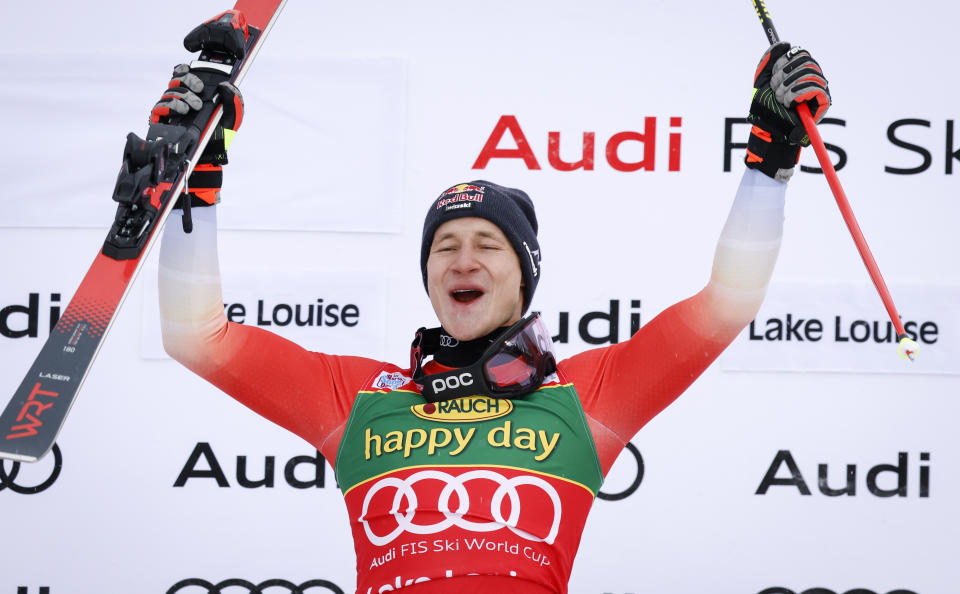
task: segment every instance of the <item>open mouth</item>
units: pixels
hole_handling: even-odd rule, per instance
[[[471,289],[464,289],[460,290],[455,290],[451,292],[452,298],[459,303],[465,303],[463,304],[471,303],[483,296],[483,292],[481,290]]]

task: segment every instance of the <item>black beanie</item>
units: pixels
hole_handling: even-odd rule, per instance
[[[476,217],[488,220],[497,226],[509,240],[519,259],[523,282],[523,312],[528,308],[540,278],[540,248],[537,239],[538,226],[533,204],[528,195],[521,190],[504,187],[481,179],[454,186],[444,191],[431,205],[425,218],[422,237],[421,264],[424,285],[427,289],[427,262],[434,235],[439,226],[450,220],[463,217]]]

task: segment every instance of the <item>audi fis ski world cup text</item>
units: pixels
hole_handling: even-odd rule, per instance
[[[682,133],[683,117],[675,116],[665,117],[649,116],[644,118],[643,130],[624,130],[610,135],[600,152],[610,168],[618,172],[657,171],[680,172],[682,167]],[[886,127],[886,138],[890,144],[905,153],[893,162],[878,164],[883,172],[896,175],[913,175],[931,171],[939,157],[927,147],[946,147],[941,154],[943,175],[954,174],[955,161],[960,162],[960,133],[956,132],[954,119],[946,119],[938,131],[939,123],[919,118],[899,118]],[[524,130],[518,117],[511,115],[501,115],[480,149],[471,168],[483,170],[498,160],[518,160],[529,170],[543,170],[543,156],[542,131]],[[581,137],[561,142],[560,131],[547,131],[546,136],[546,163],[555,171],[591,171],[597,168],[597,132],[585,130]],[[743,117],[726,117],[723,122],[723,140],[722,171],[732,171],[732,163],[746,147],[746,143],[733,141],[734,137],[744,137],[740,128],[749,125]],[[668,123],[666,168],[659,164],[657,152],[658,129],[662,131],[664,122]],[[834,168],[839,171],[848,163],[848,151],[838,144],[825,143],[826,148],[835,154]],[[827,117],[820,122],[821,126],[846,126],[846,119]],[[927,145],[905,140],[904,136],[915,137],[919,132]],[[801,165],[801,172],[822,173],[820,168]],[[579,159],[567,160],[561,155],[575,155]],[[629,151],[634,156],[629,159],[623,155]]]

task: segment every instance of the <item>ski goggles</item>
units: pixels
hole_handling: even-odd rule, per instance
[[[468,366],[444,372],[427,375],[422,370],[422,358],[426,354],[425,334],[431,331],[421,328],[418,332],[411,349],[411,367],[414,371],[413,378],[428,402],[436,402],[474,395],[484,395],[496,398],[514,398],[533,392],[541,386],[546,376],[556,371],[556,357],[551,336],[538,313],[534,312],[523,318],[505,331],[486,349],[477,362]]]

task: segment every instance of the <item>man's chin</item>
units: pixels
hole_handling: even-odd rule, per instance
[[[458,315],[451,315],[445,320],[441,318],[441,323],[444,329],[453,337],[461,341],[469,341],[487,335],[499,326],[495,321],[488,318],[484,319],[483,316],[466,312],[463,312]]]
[[[454,338],[460,341],[469,341],[484,336],[493,330],[493,328],[484,332],[483,328],[475,325],[462,325],[452,324],[453,328],[451,328],[446,325],[443,326],[446,331]]]

